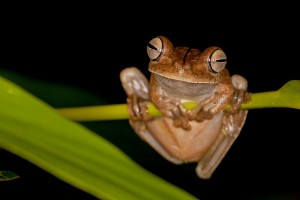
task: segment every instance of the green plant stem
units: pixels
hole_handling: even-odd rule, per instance
[[[83,107],[63,108],[58,108],[57,111],[61,114],[69,119],[76,121],[87,121],[110,120],[117,120],[128,119],[129,117],[127,106],[127,104],[115,104],[114,105],[110,105],[88,106]],[[256,103],[251,101],[252,103],[245,104],[240,108],[245,109],[251,109],[261,107],[269,107],[273,105],[272,102],[266,102],[260,103],[260,100]],[[149,112],[151,116],[158,116],[161,114],[160,113],[153,104],[149,104],[148,108],[148,112]],[[193,102],[187,102],[183,104],[186,109],[192,109],[197,106],[197,104]],[[265,97],[265,94],[261,95],[258,93],[254,95],[254,100],[256,96],[260,98],[260,96]]]
[[[277,91],[273,91],[257,93],[253,93],[251,96],[251,101],[247,103],[242,104],[241,109],[273,108],[278,107],[287,108],[300,109],[300,80],[292,80],[287,83]],[[129,115],[128,113],[127,104],[118,104],[114,105],[107,105],[93,106],[70,108],[60,108],[56,110],[64,116],[72,120],[79,121],[88,121],[109,120],[113,120],[128,119]],[[155,116],[159,116],[160,112],[150,102],[148,109],[150,115]],[[198,105],[194,102],[186,102],[183,106],[187,109],[192,109]]]
[[[112,105],[108,105],[90,106],[81,107],[67,108],[61,108],[57,109],[58,112],[64,116],[72,120],[79,121],[88,121],[109,120],[114,120],[125,119],[129,117],[127,110],[127,104],[116,104]]]

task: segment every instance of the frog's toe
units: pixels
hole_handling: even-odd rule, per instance
[[[245,95],[245,91],[239,90],[237,90],[234,95],[234,96],[232,100],[233,100],[232,107],[234,111],[238,110],[243,101]]]
[[[237,112],[240,108],[241,104],[245,102],[248,102],[249,96],[248,98],[249,94],[247,91],[243,90],[236,90],[230,103],[231,106],[229,110],[228,111],[232,113],[233,113]]]
[[[175,127],[182,128],[186,130],[190,130],[191,129],[191,125],[189,124],[189,120],[183,117],[179,118],[173,119],[173,124]]]
[[[132,95],[130,98],[129,96],[127,100],[128,104],[128,111],[130,115],[130,118],[134,120],[142,120],[147,121],[145,120],[150,120],[151,118],[150,114],[148,112],[148,102],[141,98],[136,95]]]
[[[211,119],[211,118],[215,115],[210,112],[202,112],[198,114],[195,119],[197,122],[201,122],[205,120]]]

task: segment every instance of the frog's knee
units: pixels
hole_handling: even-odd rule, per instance
[[[239,90],[247,90],[248,84],[248,82],[243,76],[239,75],[233,75],[231,78],[232,83],[234,87],[235,88]]]
[[[134,94],[144,99],[148,99],[149,97],[149,85],[148,81],[141,71],[135,67],[130,67],[123,69],[120,73],[120,79],[123,87],[127,95],[127,96],[131,96]]]

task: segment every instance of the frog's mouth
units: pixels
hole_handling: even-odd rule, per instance
[[[160,86],[169,94],[180,97],[189,97],[194,98],[192,97],[198,98],[202,96],[208,96],[212,94],[217,84],[215,83],[195,83],[183,81],[167,78],[163,76],[156,74],[154,74],[155,77]]]
[[[192,83],[199,84],[199,83],[204,84],[213,84],[217,83],[220,76],[220,73],[217,74],[211,73],[205,69],[202,69],[202,71],[197,71],[197,73],[196,73],[191,70],[185,70],[183,68],[189,68],[190,66],[185,67],[181,64],[177,64],[181,66],[178,66],[170,68],[169,66],[161,65],[163,64],[158,65],[150,63],[148,69],[152,74],[158,75],[167,79],[171,79],[173,80],[180,81],[188,83]],[[182,69],[184,70],[180,70],[181,69]]]

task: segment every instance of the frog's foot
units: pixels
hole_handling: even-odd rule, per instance
[[[128,107],[128,111],[130,116],[130,119],[136,121],[140,120],[145,121],[151,120],[152,118],[148,112],[148,106],[150,103],[150,102],[142,98],[141,98],[135,94],[133,94],[127,98]]]
[[[244,103],[250,101],[250,95],[252,95],[248,92],[247,91],[248,84],[247,80],[243,77],[239,75],[233,75],[231,79],[233,85],[235,89],[235,91],[232,99],[230,103],[231,108],[227,111],[231,113],[236,113],[239,109],[242,103]]]
[[[188,115],[189,120],[194,120],[200,122],[207,119],[211,119],[215,114],[213,107],[214,104],[210,103],[212,102],[214,98],[213,97],[209,97],[202,100],[202,101],[198,103],[197,107],[193,108],[195,109],[189,110],[187,113],[187,117]]]
[[[209,179],[225,156],[239,135],[244,124],[247,116],[248,110],[240,110],[234,114],[225,113],[223,119],[223,126],[221,131],[214,143],[205,155],[199,162],[196,168],[196,171],[199,177],[205,179]]]
[[[164,101],[164,105],[159,109],[163,116],[170,118],[173,120],[173,124],[175,127],[179,127],[184,129],[186,130],[190,130],[191,128],[191,124],[190,126],[189,121],[190,121],[187,115],[187,110],[185,109],[180,101],[168,99],[166,99],[162,101]]]
[[[184,116],[184,112],[179,108],[180,109],[174,109],[173,112],[174,117],[173,118],[173,125],[177,127],[180,127],[186,130],[190,130],[191,128],[191,126],[189,122],[190,121],[188,117],[185,114]]]

